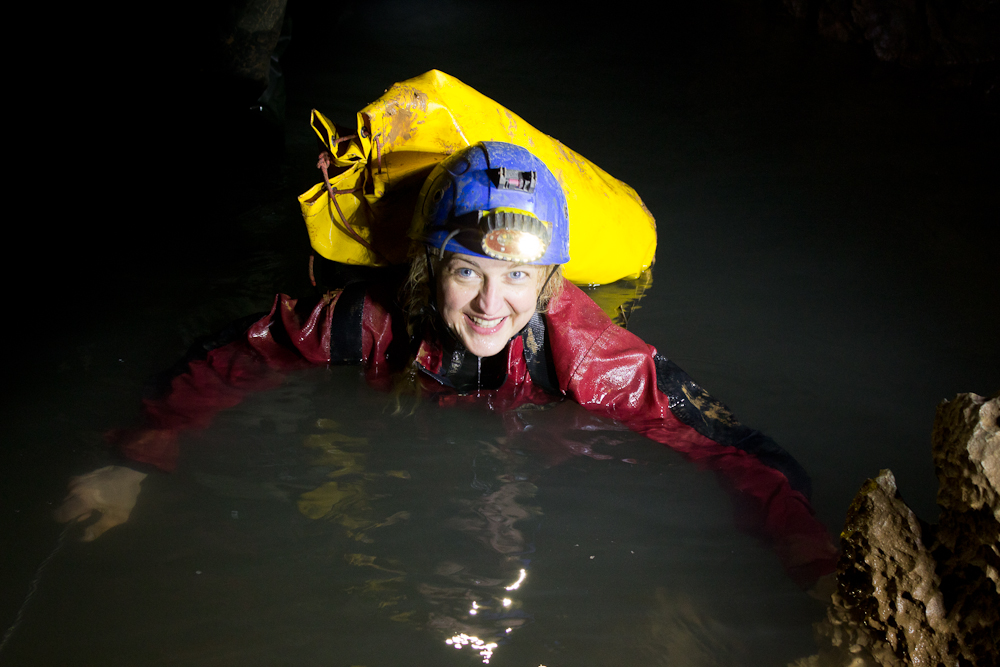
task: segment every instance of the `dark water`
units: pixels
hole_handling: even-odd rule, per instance
[[[926,520],[936,518],[929,437],[935,404],[960,392],[993,393],[1000,387],[995,118],[959,96],[932,91],[871,64],[857,49],[814,43],[779,13],[745,7],[676,10],[659,19],[620,11],[498,13],[462,3],[381,3],[344,11],[299,4],[292,46],[284,60],[288,89],[287,137],[279,157],[234,151],[224,111],[184,77],[135,91],[164,134],[155,141],[109,141],[106,149],[132,155],[154,147],[162,161],[151,186],[126,159],[100,173],[119,187],[92,187],[80,207],[106,216],[86,233],[102,241],[86,259],[38,233],[59,261],[48,268],[59,284],[25,291],[10,308],[17,331],[3,411],[1,627],[16,625],[0,655],[2,664],[329,665],[480,664],[482,655],[444,642],[463,632],[497,644],[490,665],[651,664],[783,665],[811,650],[810,625],[822,611],[784,576],[773,553],[735,528],[732,505],[714,478],[665,449],[606,424],[574,437],[592,448],[557,464],[529,444],[509,440],[498,419],[478,412],[420,406],[412,416],[392,416],[391,398],[367,388],[354,369],[316,369],[223,414],[208,431],[186,437],[182,467],[175,475],[148,478],[131,521],[91,544],[79,544],[49,520],[70,476],[102,464],[102,431],[134,421],[143,381],[175,360],[195,337],[268,305],[275,290],[304,293],[306,241],[293,197],[317,180],[307,110],[314,106],[342,124],[394,82],[436,67],[462,79],[635,187],[658,220],[660,241],[653,286],[629,325],[729,405],[742,420],[774,436],[811,472],[817,513],[835,534],[850,499],[864,479],[889,466],[911,506]],[[111,100],[94,126],[132,131],[120,58],[102,89]],[[299,500],[330,498],[332,479],[348,500],[330,515]],[[506,594],[523,568],[524,586]],[[149,211],[135,224],[137,201]]]
[[[8,651],[14,664],[392,664],[477,664],[484,659],[472,645],[457,649],[446,643],[457,637],[479,638],[495,664],[747,664],[761,664],[809,651],[807,622],[817,609],[785,576],[769,551],[733,529],[732,508],[711,474],[693,468],[676,455],[604,422],[572,435],[588,453],[557,462],[533,440],[508,438],[500,422],[481,412],[424,407],[402,420],[386,413],[386,395],[369,390],[350,368],[303,373],[281,388],[252,399],[221,416],[210,430],[188,439],[185,462],[175,475],[149,480],[131,522],[90,544],[69,543],[53,559]],[[580,409],[569,404],[527,418],[540,423]]]

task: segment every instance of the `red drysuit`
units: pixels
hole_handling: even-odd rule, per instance
[[[693,382],[688,375],[636,336],[614,324],[588,296],[568,282],[543,315],[507,344],[505,379],[501,372],[499,388],[463,393],[454,390],[446,361],[449,353],[434,337],[411,341],[391,297],[376,288],[330,293],[310,310],[284,295],[277,297],[270,313],[253,323],[236,340],[208,350],[204,358],[190,361],[186,371],[174,377],[165,396],[145,402],[146,428],[118,433],[115,437],[125,457],[170,471],[177,463],[176,435],[179,430],[205,427],[216,411],[237,404],[246,392],[279,384],[285,370],[309,365],[360,361],[370,382],[388,389],[391,377],[414,359],[420,371],[422,388],[440,402],[485,401],[493,411],[506,414],[524,403],[549,403],[564,395],[595,414],[611,418],[715,471],[745,511],[741,516],[752,523],[749,529],[769,541],[794,579],[806,585],[835,568],[836,552],[824,527],[814,517],[808,499],[808,477],[798,464],[769,438],[738,423],[724,407]],[[515,430],[519,419],[504,419]]]

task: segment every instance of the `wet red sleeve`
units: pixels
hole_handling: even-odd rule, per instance
[[[166,471],[174,470],[178,462],[177,435],[184,430],[205,428],[219,411],[235,406],[250,392],[271,388],[280,384],[289,369],[330,362],[330,327],[333,311],[340,293],[331,291],[311,309],[302,309],[297,300],[278,294],[269,313],[254,323],[236,340],[208,350],[204,357],[188,362],[186,370],[172,378],[167,390],[159,397],[145,400],[143,408],[144,427],[110,432],[109,437],[123,455],[130,460],[151,465]]]
[[[653,348],[625,348],[602,339],[595,346],[570,385],[571,395],[589,410],[614,418],[634,430],[681,453],[688,459],[716,473],[734,499],[739,527],[765,539],[776,552],[790,576],[805,588],[836,568],[837,552],[826,529],[815,517],[809,501],[803,493],[793,488],[788,477],[779,470],[764,463],[754,454],[731,445],[721,444],[679,420],[670,409],[670,399],[658,389]],[[617,338],[619,330],[609,330],[610,338]]]
[[[560,385],[568,395],[590,411],[616,420],[636,431],[683,454],[686,458],[714,471],[734,498],[741,527],[764,538],[776,551],[789,574],[802,585],[811,585],[819,576],[835,570],[837,552],[826,529],[815,517],[807,497],[792,486],[788,477],[753,454],[730,444],[722,444],[703,434],[676,416],[671,404],[672,399],[658,387],[656,351],[634,335],[614,325],[587,296],[572,287],[567,300],[550,311],[550,320],[556,319],[551,336]],[[738,424],[729,414],[715,415],[705,413],[706,419],[732,419],[731,425],[755,436],[761,435]],[[708,411],[725,408],[716,402],[703,402],[699,408]],[[776,451],[795,461],[766,438],[771,447],[766,453],[772,456]],[[687,407],[702,397],[693,396]]]

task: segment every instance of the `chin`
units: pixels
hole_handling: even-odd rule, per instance
[[[510,337],[505,337],[501,334],[495,334],[497,340],[484,340],[480,337],[463,336],[462,341],[468,351],[473,354],[479,357],[490,357],[500,353],[504,350]]]

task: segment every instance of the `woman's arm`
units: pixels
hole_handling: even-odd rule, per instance
[[[331,325],[340,291],[328,294],[310,309],[303,309],[297,300],[281,295],[276,297],[270,312],[238,321],[219,334],[196,344],[176,367],[159,378],[153,395],[143,401],[142,425],[137,428],[110,431],[108,436],[118,453],[129,461],[168,471],[175,470],[177,462],[177,437],[180,432],[206,428],[218,412],[236,406],[250,393],[279,386],[288,370],[331,362]]]
[[[282,295],[277,296],[270,312],[238,320],[218,334],[198,342],[174,368],[159,377],[152,396],[143,401],[142,426],[112,431],[106,435],[124,464],[107,466],[70,480],[67,498],[53,514],[58,522],[86,521],[97,511],[101,518],[86,528],[83,540],[93,540],[110,528],[125,522],[133,509],[143,480],[151,470],[173,471],[177,466],[179,432],[207,427],[219,411],[237,405],[247,394],[279,385],[289,369],[321,363],[361,361],[361,346],[352,344],[361,338],[360,316],[364,303],[364,291],[352,290],[350,307],[337,308],[342,292],[329,292],[311,309],[302,309],[299,302]],[[357,358],[345,359],[342,350],[353,346]]]
[[[774,548],[791,576],[805,587],[835,568],[837,552],[824,526],[816,519],[809,502],[810,486],[809,476],[793,457],[767,436],[740,423],[725,406],[696,384],[684,371],[634,335],[613,324],[587,296],[568,284],[563,297],[549,309],[549,331],[556,370],[562,390],[590,411],[618,420],[629,428],[682,453],[688,459],[714,471],[733,498],[741,528],[762,537]]]

